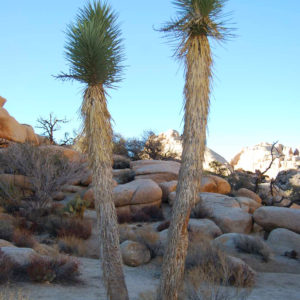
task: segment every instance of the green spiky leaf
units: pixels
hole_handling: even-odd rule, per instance
[[[121,34],[117,20],[117,15],[106,2],[95,2],[87,4],[83,9],[80,9],[75,22],[69,25],[66,32],[67,36],[67,42],[65,48],[65,55],[70,67],[69,74],[64,73],[56,77],[64,79],[74,79],[84,83],[90,86],[101,84],[107,87],[113,87],[115,83],[120,81],[123,68],[122,63],[124,58]]]
[[[171,39],[177,43],[176,52],[181,57],[183,53],[179,50],[186,42],[189,37],[202,35],[213,38],[219,41],[231,36],[228,31],[233,29],[231,28],[227,28],[228,18],[229,14],[225,14],[223,11],[224,5],[228,0],[174,0],[173,3],[178,11],[178,17],[166,23],[161,30],[161,31],[171,35]],[[179,48],[178,45],[178,40],[179,42]]]

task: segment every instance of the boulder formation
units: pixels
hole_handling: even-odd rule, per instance
[[[25,142],[30,142],[36,144],[40,144],[43,138],[36,134],[31,126],[26,124],[21,124],[7,112],[7,110],[3,107],[6,102],[6,98],[0,97],[0,139],[8,140],[8,141],[24,143]]]
[[[170,129],[165,132],[158,134],[156,138],[161,142],[163,149],[164,154],[171,153],[176,154],[175,158],[180,159],[181,159],[182,149],[182,138],[176,130],[174,130]],[[203,167],[204,169],[209,171],[213,171],[210,166],[210,162],[215,161],[216,161],[223,165],[227,166],[229,164],[228,163],[225,158],[215,152],[207,147],[206,148],[204,155],[204,162]]]
[[[232,159],[231,164],[235,169],[242,169],[246,171],[255,172],[255,170],[264,171],[268,168],[272,159],[271,151],[272,147],[272,144],[266,143],[261,143],[254,146],[244,148]],[[300,159],[299,152],[296,148],[294,151],[291,147],[287,147],[280,144],[274,147],[272,152],[274,157],[276,157],[270,169],[265,174],[274,179],[280,171],[291,169],[297,169],[300,165]]]

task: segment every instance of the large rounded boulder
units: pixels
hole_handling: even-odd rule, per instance
[[[148,179],[138,179],[133,181],[126,184],[122,184],[115,187],[113,191],[113,196],[114,202],[118,212],[127,213],[133,213],[139,210],[144,207],[149,207],[154,206],[158,207],[161,205],[162,197],[162,191],[158,184],[152,180]]]
[[[277,207],[270,206],[268,207],[261,207],[256,210],[253,215],[255,222],[264,228],[264,230],[269,231],[278,228],[284,228],[295,232],[300,234],[300,210],[296,209],[289,208]]]

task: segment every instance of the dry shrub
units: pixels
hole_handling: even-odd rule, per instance
[[[186,270],[185,287],[183,291],[182,299],[201,300],[218,300],[241,299],[245,299],[249,294],[250,288],[254,283],[254,275],[247,265],[243,265],[235,262],[234,258],[227,257],[224,252],[216,247],[212,247],[208,239],[204,236],[197,237],[193,236],[188,248],[188,254],[186,260]]]
[[[138,242],[145,245],[149,250],[151,255],[151,258],[153,258],[161,253],[161,249],[160,238],[159,234],[155,231],[153,229],[151,226],[144,226],[136,228],[131,228],[130,226],[124,225],[120,225],[119,227],[120,243],[127,240]]]
[[[40,147],[29,144],[18,144],[16,143],[0,153],[0,163],[6,173],[24,175],[29,179],[33,193],[30,197],[28,197],[26,202],[29,206],[34,208],[47,207],[51,203],[53,195],[60,190],[63,185],[77,180],[85,176],[87,169],[83,163],[72,161],[65,157],[61,151],[56,151],[49,147]]]
[[[37,220],[35,224],[36,226],[36,231],[40,233],[45,232],[49,233],[51,236],[55,237],[74,236],[78,238],[84,239],[88,239],[92,232],[92,225],[90,221],[85,219],[78,219],[74,217],[61,216],[55,215],[48,215],[50,216],[43,217]]]
[[[17,291],[9,289],[3,288],[5,289],[1,289],[0,294],[0,300],[30,300],[29,297],[23,295],[22,291],[21,290]]]
[[[135,212],[132,216],[132,221],[135,222],[154,222],[163,220],[164,218],[162,211],[162,209],[156,206],[147,206]]]
[[[130,168],[130,159],[129,159],[125,156],[119,153],[115,153],[114,151],[114,154],[118,154],[113,156],[113,169],[125,169]],[[127,155],[127,151],[126,149],[126,153]]]
[[[50,258],[39,256],[35,256],[31,261],[26,268],[27,273],[29,278],[33,281],[40,282],[74,282],[78,281],[79,270],[78,272],[79,265],[77,261],[71,259],[66,257]]]
[[[145,245],[145,246],[149,249],[150,253],[152,259],[160,253],[160,247],[159,234],[153,230],[150,226],[145,226],[147,227],[142,227],[134,231],[130,238],[132,240],[140,243]]]
[[[143,292],[139,294],[139,299],[142,300],[156,300],[157,298],[156,293],[152,291],[145,291],[147,292]]]
[[[163,214],[162,209],[156,206],[147,206],[138,210],[133,213],[126,212],[118,213],[118,220],[119,224],[125,223],[138,222],[154,222],[163,220],[164,218]]]
[[[15,264],[10,258],[5,255],[1,249],[0,250],[0,284],[6,283],[7,282],[13,278],[13,274],[15,266]]]
[[[120,224],[127,223],[131,223],[132,221],[132,217],[131,213],[127,212],[117,212],[118,223]]]
[[[77,238],[73,236],[64,236],[66,237],[61,237],[58,241],[58,243],[59,251],[69,254],[83,257],[86,255],[87,249],[86,245],[84,240]]]
[[[86,240],[87,239],[91,236],[92,230],[92,225],[90,221],[86,220],[82,220],[74,218],[69,218],[71,219],[67,219],[64,225],[64,227],[59,230],[58,235],[60,237],[72,236],[77,238]]]
[[[135,177],[135,172],[133,170],[129,170],[125,172],[123,172],[117,176],[114,176],[114,178],[118,183],[119,184],[123,184],[133,181]]]
[[[33,248],[36,243],[36,241],[32,235],[31,232],[28,231],[23,229],[23,230],[18,229],[14,231],[12,239],[12,242],[18,247]]]
[[[158,225],[157,230],[159,232],[164,231],[162,230],[168,229],[170,225],[170,221],[164,221],[166,222],[162,222],[162,223]]]
[[[6,212],[12,214],[19,211],[21,205],[21,201],[24,196],[25,198],[25,195],[20,188],[14,185],[10,184],[9,184],[5,181],[0,181],[0,204]]]
[[[244,235],[239,235],[239,236],[235,238],[235,246],[239,251],[247,253],[259,255],[262,257],[263,261],[268,262],[270,259],[271,255],[271,251],[267,244],[259,237],[256,237]]]
[[[0,220],[0,239],[7,240],[7,241],[11,241],[13,236],[14,228],[14,227],[11,223],[6,221],[7,220]]]
[[[195,207],[192,212],[191,215],[192,218],[203,219],[209,219],[213,217],[213,209],[210,207],[205,206],[201,200],[199,201]]]

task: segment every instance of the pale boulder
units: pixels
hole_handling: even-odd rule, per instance
[[[223,195],[211,193],[200,193],[201,200],[199,202],[192,211],[192,215],[202,212],[198,210],[203,210],[209,211],[210,217],[216,224],[224,233],[234,232],[239,233],[250,233],[253,225],[252,216],[243,210],[240,206],[239,202],[234,198]]]
[[[202,236],[206,236],[210,238],[215,238],[221,235],[223,233],[222,232],[218,226],[212,221],[208,219],[197,219],[191,218],[189,221],[189,223],[188,228],[191,233]]]
[[[133,181],[126,184],[119,185],[114,188],[113,195],[114,202],[116,207],[120,207],[130,205],[144,204],[155,203],[161,203],[162,196],[162,192],[159,186],[153,181],[149,179],[138,179]]]
[[[270,206],[268,207],[261,207],[254,212],[253,216],[256,223],[263,227],[265,231],[270,231],[277,228],[283,228],[288,229],[297,233],[300,233],[300,210],[296,209],[279,207]]]
[[[1,239],[0,240],[0,248],[3,247],[15,247],[13,244],[8,241]]]
[[[165,182],[170,181],[177,180],[180,168],[180,163],[173,161],[168,161],[148,160],[142,160],[136,161],[130,163],[131,167],[135,173],[135,179],[151,179],[157,183]]]
[[[269,246],[273,249],[275,253],[279,255],[283,255],[287,252],[295,251],[298,255],[299,258],[300,254],[300,234],[298,234],[294,232],[287,229],[282,228],[278,228],[271,231],[271,233],[269,234],[267,242]]]
[[[37,254],[33,249],[29,248],[8,247],[1,247],[0,250],[9,258],[16,263],[21,264],[19,265],[24,265],[28,264],[35,255],[37,255]]]

